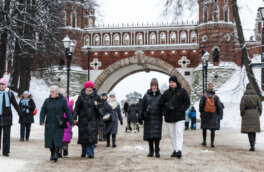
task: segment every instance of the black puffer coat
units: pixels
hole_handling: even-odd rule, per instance
[[[85,89],[83,89],[80,94],[76,102],[74,110],[74,115],[75,121],[78,117],[78,125],[79,129],[78,136],[78,144],[91,145],[93,145],[97,143],[98,129],[98,121],[100,118],[101,113],[100,113],[98,108],[102,105],[101,100],[99,96],[97,93],[96,89],[94,89],[92,94],[91,95],[87,95],[85,91]],[[99,102],[97,106],[94,105],[94,101],[95,101]]]
[[[34,118],[33,111],[34,111],[36,107],[34,102],[33,99],[30,98],[29,102],[28,103],[28,107],[24,107],[21,102],[22,100],[19,102],[19,107],[20,107],[22,112],[22,116],[20,116],[19,121],[19,123],[25,123],[23,124],[27,123],[26,124],[30,123],[34,123]],[[29,113],[26,112],[26,108],[30,109],[29,110]]]
[[[146,94],[144,96],[142,101],[140,102],[139,107],[140,112],[141,116],[144,121],[144,140],[149,141],[147,140],[156,139],[161,139],[162,129],[162,108],[159,102],[162,96],[159,90],[157,91],[155,95],[154,94],[152,91],[153,90],[148,90]]]
[[[10,107],[6,107],[5,104],[5,98],[3,98],[3,115],[0,116],[0,124],[1,128],[3,126],[11,126],[12,124],[13,115],[12,114],[11,106]],[[20,117],[22,115],[22,113],[17,103],[14,95],[11,91],[7,91],[9,98],[10,102],[10,106],[12,104],[15,109]]]
[[[138,122],[138,115],[137,117],[138,113],[138,106],[135,104],[131,104],[128,108],[128,120],[126,121],[131,122]]]
[[[205,95],[203,95],[200,100],[199,109],[201,116],[200,115],[201,121],[201,129],[217,129],[218,127],[218,114],[221,114],[223,109],[220,107],[222,107],[220,103],[221,103],[218,96],[216,96],[214,97],[214,101],[216,109],[217,110],[213,113],[206,113],[204,107],[205,109],[206,99]],[[215,92],[206,92],[206,93],[209,99],[210,98],[215,95]]]
[[[185,112],[188,108],[190,105],[190,100],[189,96],[187,92],[181,85],[178,81],[177,84],[177,88],[174,90],[171,88],[165,91],[160,100],[160,102],[163,106],[166,112],[165,113],[165,121],[169,123],[174,123],[183,120],[185,120]],[[169,105],[172,100],[172,104],[174,110],[170,110],[169,107]],[[173,99],[174,94],[175,95],[174,99]]]

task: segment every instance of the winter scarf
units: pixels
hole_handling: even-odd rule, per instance
[[[111,106],[113,110],[119,105],[115,98],[111,98],[111,96],[108,100],[109,105]]]
[[[24,106],[22,110],[25,111],[27,112],[25,113],[29,113],[30,112],[28,107],[30,99],[31,98],[27,98],[22,100],[21,101],[22,106]]]
[[[3,113],[3,98],[5,95],[5,103],[6,107],[10,107],[10,102],[8,94],[8,92],[4,91],[0,91],[0,117]]]

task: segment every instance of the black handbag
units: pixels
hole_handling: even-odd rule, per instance
[[[68,127],[67,124],[67,119],[66,119],[63,117],[61,117],[57,115],[57,117],[56,115],[59,127],[63,128],[67,128]]]

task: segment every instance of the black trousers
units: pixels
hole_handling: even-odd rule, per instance
[[[215,129],[211,129],[211,143],[214,143],[215,135]],[[206,142],[207,130],[205,129],[203,129],[203,138],[204,142]]]
[[[154,142],[155,144],[155,152],[158,153],[159,153],[160,149],[159,150],[160,139],[152,139],[148,141],[149,143],[149,150],[152,154],[154,151]]]
[[[3,126],[5,127],[0,127],[0,147],[1,149],[1,144],[2,132],[3,130],[3,144],[2,148],[3,152],[3,155],[6,155],[10,153],[10,138],[11,126]]]
[[[255,144],[256,138],[256,133],[255,132],[252,132],[248,133],[248,138],[250,143]]]

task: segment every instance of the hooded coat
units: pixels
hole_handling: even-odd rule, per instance
[[[209,113],[205,112],[206,96],[204,95],[201,97],[199,105],[199,109],[201,116],[200,115],[201,121],[201,129],[217,129],[218,127],[218,114],[222,113],[221,111],[223,110],[221,104],[221,103],[218,96],[216,96],[214,91],[208,92],[208,90],[205,94],[210,98],[214,96],[215,95],[214,99],[214,103],[216,108],[216,111],[213,113]]]
[[[121,113],[120,106],[116,100],[111,98],[110,97],[106,103],[105,101],[104,110],[104,115],[111,114],[111,116],[110,120],[106,121],[105,120],[105,125],[104,130],[105,134],[117,134],[118,132],[118,119],[121,123],[122,125],[123,121]]]
[[[45,148],[54,148],[54,146],[58,148],[62,146],[63,139],[64,133],[64,128],[61,128],[58,123],[58,120],[56,116],[64,117],[64,113],[65,113],[71,125],[75,125],[74,124],[73,118],[69,109],[65,98],[60,94],[59,94],[57,98],[54,98],[50,97],[46,99],[41,109],[40,116],[40,124],[44,123],[45,125]],[[54,144],[53,146],[53,142],[54,140]]]
[[[241,131],[241,133],[258,132],[260,132],[260,118],[262,111],[262,104],[260,99],[255,92],[250,84],[248,84],[245,91],[243,96],[241,100],[240,107],[240,114],[242,118]]]
[[[164,107],[165,111],[165,121],[169,123],[174,123],[183,120],[185,120],[185,112],[188,108],[190,105],[190,100],[189,96],[187,92],[184,88],[183,89],[181,85],[177,80],[177,86],[175,89],[169,88],[169,89],[165,91],[160,100],[160,104]],[[169,107],[171,103],[173,110]],[[173,98],[174,95],[174,100]]]
[[[161,139],[162,129],[162,107],[160,104],[161,94],[159,90],[154,94],[152,90],[150,88],[144,96],[143,99],[140,103],[139,105],[140,113],[144,122],[144,140],[147,141],[154,139]]]
[[[91,95],[87,95],[85,91],[85,89],[83,89],[80,94],[76,102],[74,110],[74,116],[76,121],[78,117],[78,129],[79,127],[78,136],[78,144],[87,145],[93,145],[97,143],[98,129],[98,121],[100,118],[101,114],[98,108],[100,108],[101,104],[101,100],[99,95],[97,93],[96,89],[93,89],[93,91]],[[94,105],[94,101],[95,101],[99,102],[97,106]]]

